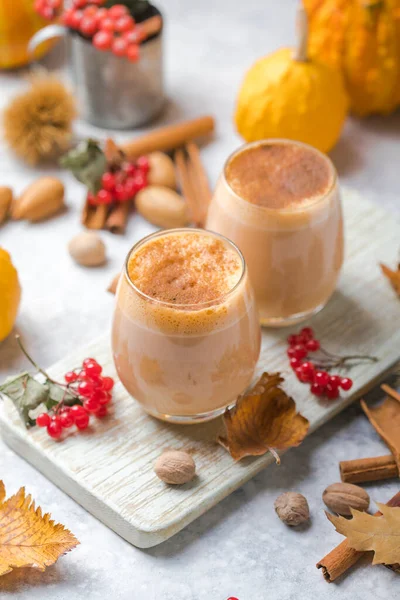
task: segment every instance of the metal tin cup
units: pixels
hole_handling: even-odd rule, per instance
[[[140,127],[155,118],[161,110],[165,101],[163,85],[163,69],[162,32],[140,45],[140,59],[135,64],[124,57],[117,57],[112,53],[98,50],[89,41],[61,26],[50,25],[37,33],[31,40],[29,47],[32,52],[41,43],[51,38],[64,36],[68,36],[71,70],[81,116],[93,125],[104,128],[121,129]]]

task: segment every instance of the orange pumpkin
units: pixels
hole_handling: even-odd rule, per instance
[[[376,113],[386,114],[392,112],[400,103],[400,0],[302,0],[307,13],[309,24],[309,56],[342,70],[347,90],[350,96],[352,111],[360,116]]]
[[[41,18],[34,10],[34,0],[0,0],[0,69],[5,69],[18,67],[27,64],[32,58],[28,53],[28,43],[30,39],[37,31],[49,23]],[[41,45],[35,54],[35,58],[42,56],[49,48],[49,43]]]

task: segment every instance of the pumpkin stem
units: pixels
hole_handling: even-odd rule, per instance
[[[303,5],[302,1],[301,1],[297,10],[296,26],[298,39],[298,44],[293,56],[294,60],[304,62],[308,60],[307,52],[308,40],[308,21],[307,14]]]

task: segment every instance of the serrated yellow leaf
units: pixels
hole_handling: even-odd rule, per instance
[[[338,532],[347,537],[348,542],[350,547],[358,551],[374,551],[374,555],[373,564],[382,564],[391,565],[400,562],[400,507],[392,507],[382,504],[377,504],[382,515],[380,516],[375,516],[352,509],[353,518],[349,520],[343,517],[336,516],[326,513],[327,517],[333,524]]]
[[[63,525],[54,523],[49,514],[42,515],[41,507],[35,509],[35,504],[30,495],[26,496],[24,487],[20,489],[15,495],[5,501],[5,484],[0,480],[0,577],[18,567],[32,567],[42,570],[55,563],[60,556],[76,547],[79,543],[72,533],[65,529]]]

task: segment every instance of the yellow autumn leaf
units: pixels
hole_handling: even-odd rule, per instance
[[[350,547],[358,551],[375,551],[373,564],[382,564],[391,565],[396,563],[400,563],[400,507],[393,508],[386,505],[376,503],[383,516],[375,516],[352,509],[351,510],[353,517],[350,521],[343,517],[336,516],[326,513],[327,517],[333,524],[338,532],[347,537],[348,543]]]
[[[15,495],[5,501],[5,484],[0,480],[0,576],[10,572],[16,567],[33,567],[43,571],[46,567],[55,563],[60,556],[76,547],[79,543],[72,533],[65,529],[63,525],[54,523],[49,514],[43,515],[40,507],[35,510],[35,504],[30,495],[26,496],[24,487],[20,489]]]

